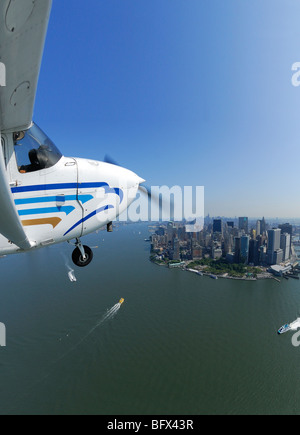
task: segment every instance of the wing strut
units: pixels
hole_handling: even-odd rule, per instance
[[[28,250],[32,248],[35,244],[30,242],[27,237],[21,222],[18,215],[14,202],[12,193],[10,188],[6,170],[2,146],[1,145],[0,154],[0,202],[1,206],[0,221],[0,233],[4,236],[10,241],[19,247],[23,250]],[[1,131],[0,133],[0,141],[1,139]]]

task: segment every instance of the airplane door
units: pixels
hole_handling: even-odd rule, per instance
[[[35,172],[23,173],[17,163],[16,159],[11,159],[9,164],[12,182],[11,186],[17,208],[23,225],[27,227],[27,231],[34,234],[35,239],[58,242],[75,238],[80,237],[82,233],[82,225],[83,211],[82,206],[78,199],[78,171],[76,159],[62,157],[60,161],[54,166],[50,168],[41,170]]]

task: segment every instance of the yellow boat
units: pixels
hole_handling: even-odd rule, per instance
[[[121,304],[123,304],[124,300],[122,297],[119,302]]]

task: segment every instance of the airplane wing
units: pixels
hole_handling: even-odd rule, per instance
[[[0,0],[0,72],[2,76],[0,82],[0,133],[8,133],[27,129],[31,125],[38,79],[46,34],[52,2],[52,0]],[[0,146],[0,233],[10,241],[24,250],[30,249],[36,244],[30,241],[27,237],[17,212],[10,187],[1,146]],[[5,73],[5,81],[3,82],[3,73]]]
[[[52,0],[0,0],[0,61],[6,72],[6,87],[0,87],[0,131],[3,133],[27,129],[31,125],[36,92],[40,68],[46,34],[52,2]]]

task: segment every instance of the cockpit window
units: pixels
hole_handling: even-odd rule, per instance
[[[14,140],[15,150],[19,172],[22,173],[27,173],[49,168],[53,166],[61,159],[62,155],[53,143],[39,127],[35,124],[28,130],[14,133]]]

